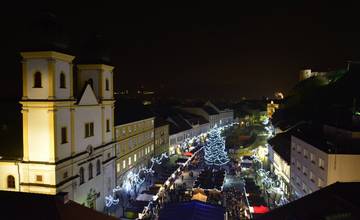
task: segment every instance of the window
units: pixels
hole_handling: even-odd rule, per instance
[[[123,169],[127,168],[126,167],[126,162],[127,161],[123,160]]]
[[[101,166],[99,158],[96,163],[96,175],[100,175],[101,173]]]
[[[134,154],[134,162],[138,161],[137,160],[137,154]]]
[[[105,90],[108,91],[109,91],[109,79],[106,79],[105,82]]]
[[[14,176],[10,175],[8,176],[7,177],[7,188],[15,189],[15,180]]]
[[[131,126],[128,126],[128,132],[131,133]]]
[[[66,88],[66,78],[64,73],[62,73],[64,72],[60,73],[60,88]]]
[[[312,171],[310,171],[310,179],[312,182],[316,182],[314,180],[314,173],[313,175]]]
[[[323,187],[323,183],[322,179],[318,178],[318,187],[321,188]]]
[[[130,167],[131,163],[131,157],[129,157],[128,160],[128,164]]]
[[[120,172],[120,163],[117,163],[117,172]]]
[[[42,77],[40,72],[36,72],[34,75],[34,83],[33,87],[36,88],[42,88]]]
[[[294,165],[295,163],[295,159],[293,158],[291,158],[291,164]]]
[[[108,118],[106,121],[106,132],[110,132],[110,121]]]
[[[80,183],[80,185],[84,183],[84,169],[82,166],[79,171]]]
[[[301,149],[300,145],[297,145],[297,150],[299,154],[301,153]]]
[[[297,168],[299,171],[301,166],[298,160],[297,162]]]
[[[305,184],[303,182],[302,186],[302,190],[303,188],[304,193],[307,193],[307,188]]]
[[[67,171],[63,173],[63,179],[66,179],[68,176],[68,172]]]
[[[310,153],[310,159],[313,164],[315,163],[315,161],[314,154],[312,153]]]
[[[324,160],[320,158],[319,159],[319,167],[322,169],[324,169]]]
[[[61,130],[61,144],[64,144],[68,142],[67,139],[67,128],[66,127],[62,127]]]
[[[85,138],[89,137],[94,136],[94,123],[92,122],[90,123],[86,123],[85,126]]]
[[[305,158],[308,158],[308,153],[306,149],[303,149],[303,153]]]
[[[307,175],[307,169],[304,165],[303,167],[303,173],[306,177]]]
[[[93,167],[92,163],[89,163],[88,167],[89,177],[88,179],[91,180],[93,177]]]
[[[122,134],[125,135],[125,128],[122,129]]]
[[[36,175],[36,181],[41,182],[43,181],[42,175]]]
[[[111,152],[110,151],[107,155],[108,160],[111,156]]]

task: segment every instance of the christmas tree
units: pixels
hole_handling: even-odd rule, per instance
[[[225,164],[229,162],[229,158],[227,157],[227,153],[225,150],[225,140],[221,137],[220,130],[220,129],[216,127],[216,124],[215,127],[210,131],[207,142],[206,143],[204,149],[205,153],[204,157],[206,165],[216,166],[220,166]]]

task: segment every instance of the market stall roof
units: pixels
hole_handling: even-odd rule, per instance
[[[143,194],[139,194],[136,199],[138,201],[151,201],[157,198],[155,197],[157,196],[151,195],[153,194],[141,193]]]
[[[169,203],[165,205],[164,209],[160,210],[159,220],[183,220],[187,219],[196,220],[223,220],[225,211],[223,207],[202,202],[193,200],[189,202],[173,203]]]
[[[197,193],[192,196],[192,200],[196,200],[204,202],[208,201],[207,200],[207,196],[205,194],[198,192],[200,193]]]

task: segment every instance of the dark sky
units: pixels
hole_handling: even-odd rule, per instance
[[[326,70],[344,67],[347,60],[360,60],[360,16],[355,5],[300,4],[293,1],[291,6],[264,5],[260,1],[253,5],[215,5],[192,8],[183,6],[171,7],[148,5],[111,5],[97,2],[96,5],[83,5],[79,7],[71,4],[61,7],[30,5],[20,8],[9,9],[1,15],[3,24],[3,48],[5,79],[10,87],[1,87],[2,96],[12,96],[19,91],[20,65],[18,53],[26,39],[31,39],[34,35],[32,26],[36,26],[39,18],[46,12],[52,12],[56,17],[56,21],[62,26],[75,55],[81,54],[81,46],[94,36],[98,35],[111,56],[111,63],[116,66],[116,89],[136,88],[141,85],[150,89],[162,89],[167,94],[188,97],[223,97],[236,98],[240,97],[259,98],[265,95],[272,96],[275,91],[288,92],[298,80],[298,71],[303,68],[311,68],[315,70]]]

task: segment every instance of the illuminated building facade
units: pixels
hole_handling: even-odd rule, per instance
[[[113,134],[113,108],[114,104],[113,93],[113,67],[101,64],[78,65],[77,80],[78,84],[76,93],[74,92],[73,69],[73,56],[52,51],[43,51],[39,52],[21,52],[22,59],[23,95],[21,100],[23,125],[23,158],[16,161],[6,160],[0,160],[0,189],[4,190],[56,195],[60,192],[67,192],[70,199],[87,206],[102,211],[104,206],[104,195],[109,194],[115,183],[115,148]]]
[[[299,198],[311,193],[336,182],[356,182],[360,181],[360,172],[357,170],[360,165],[360,160],[359,139],[355,138],[344,140],[340,142],[335,141],[329,138],[321,132],[313,130],[297,129],[296,133],[292,134],[291,141],[291,165],[290,169],[291,177],[290,181],[295,198]]]
[[[168,153],[169,151],[169,124],[166,122],[157,118],[155,120],[155,126],[154,131],[155,129],[155,134],[154,139],[155,137],[154,154],[155,156],[159,156],[163,153]]]
[[[117,160],[116,161],[116,174],[117,184],[121,185],[123,179],[128,171],[142,167],[146,165],[154,155],[154,119],[153,115],[141,113],[137,115],[136,119],[131,117],[124,111],[121,116],[121,107],[115,117],[117,121],[115,127],[116,149]],[[128,108],[129,112],[128,113],[134,116],[135,112],[131,112],[131,108]]]

